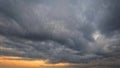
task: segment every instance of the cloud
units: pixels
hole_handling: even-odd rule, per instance
[[[112,1],[109,6],[107,6],[108,13],[107,11],[106,16],[106,18],[101,21],[98,25],[99,29],[100,29],[101,33],[103,33],[109,36],[109,35],[112,36],[116,33],[118,33],[119,35],[120,30],[119,32],[120,28],[119,29],[120,25],[119,23],[120,19],[119,21],[120,14],[119,13],[120,9],[119,11],[120,6],[120,4],[119,6],[120,1],[116,0],[117,1]]]
[[[0,51],[0,55],[15,56],[26,57],[24,58],[38,59],[49,60],[49,63],[68,62],[73,63],[77,63],[88,62],[96,59],[99,58],[109,57],[111,52],[114,53],[119,53],[115,51],[117,51],[119,47],[119,42],[120,38],[119,29],[119,10],[118,10],[120,1],[116,0],[115,1],[109,0],[104,1],[102,0],[101,1],[95,0],[90,1],[88,0],[77,0],[73,2],[72,0],[62,0],[58,1],[54,0],[50,1],[44,0],[34,0],[36,1],[30,0],[19,0],[21,1],[7,0],[9,1],[0,0]],[[112,37],[108,36],[109,34],[110,36],[112,32]],[[115,47],[113,46],[116,45]]]

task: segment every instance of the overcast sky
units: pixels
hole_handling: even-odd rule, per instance
[[[31,59],[34,60],[48,60],[47,64],[48,63],[59,63],[64,62],[76,64],[77,63],[81,63],[90,62],[94,60],[107,58],[115,56],[120,56],[120,0],[0,0],[0,55],[7,56],[15,56],[22,57],[22,59],[27,60]]]

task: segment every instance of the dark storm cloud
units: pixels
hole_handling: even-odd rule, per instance
[[[119,20],[120,16],[120,12],[119,14],[120,10],[120,4],[119,6],[120,2],[119,0],[115,0],[114,2],[113,0],[107,8],[108,12],[106,13],[106,17],[108,17],[104,19],[101,21],[102,22],[98,24],[98,28],[99,27],[101,32],[107,35],[111,35],[109,36],[116,34],[114,33],[119,33],[120,31],[120,23],[119,25],[120,21],[120,18]]]
[[[50,63],[65,62],[75,63],[88,62],[95,59],[100,58],[102,58],[110,56],[110,53],[114,54],[115,53],[119,53],[119,42],[120,38],[119,29],[119,18],[120,14],[118,13],[119,11],[119,0],[113,0],[115,1],[109,0],[105,0],[107,1],[101,0],[102,1],[94,0],[75,0],[77,1],[69,0],[59,0],[61,1],[55,0],[50,0],[52,1],[44,0],[10,0],[6,1],[4,0],[0,0],[0,55],[4,55],[19,56],[27,58],[36,59],[42,59],[49,60]],[[108,33],[109,34],[112,33],[112,37],[107,37]],[[117,45],[115,46],[112,45]]]

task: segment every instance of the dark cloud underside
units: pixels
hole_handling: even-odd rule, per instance
[[[120,56],[119,54],[120,50],[119,51],[120,45],[120,18],[120,1],[118,0],[74,0],[76,1],[70,0],[49,0],[51,1],[45,0],[0,0],[0,55],[11,56],[19,56],[24,58],[39,59],[49,60],[50,63],[67,62],[74,63],[89,62],[93,60],[101,58],[105,58],[115,56]]]

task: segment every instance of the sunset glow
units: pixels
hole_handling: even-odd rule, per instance
[[[68,63],[64,63],[52,64],[46,64],[47,61],[45,60],[21,60],[21,58],[21,57],[5,56],[0,56],[0,66],[14,67],[24,67],[35,68],[43,66],[65,66],[70,65]],[[20,60],[18,60],[16,59],[20,59]]]

